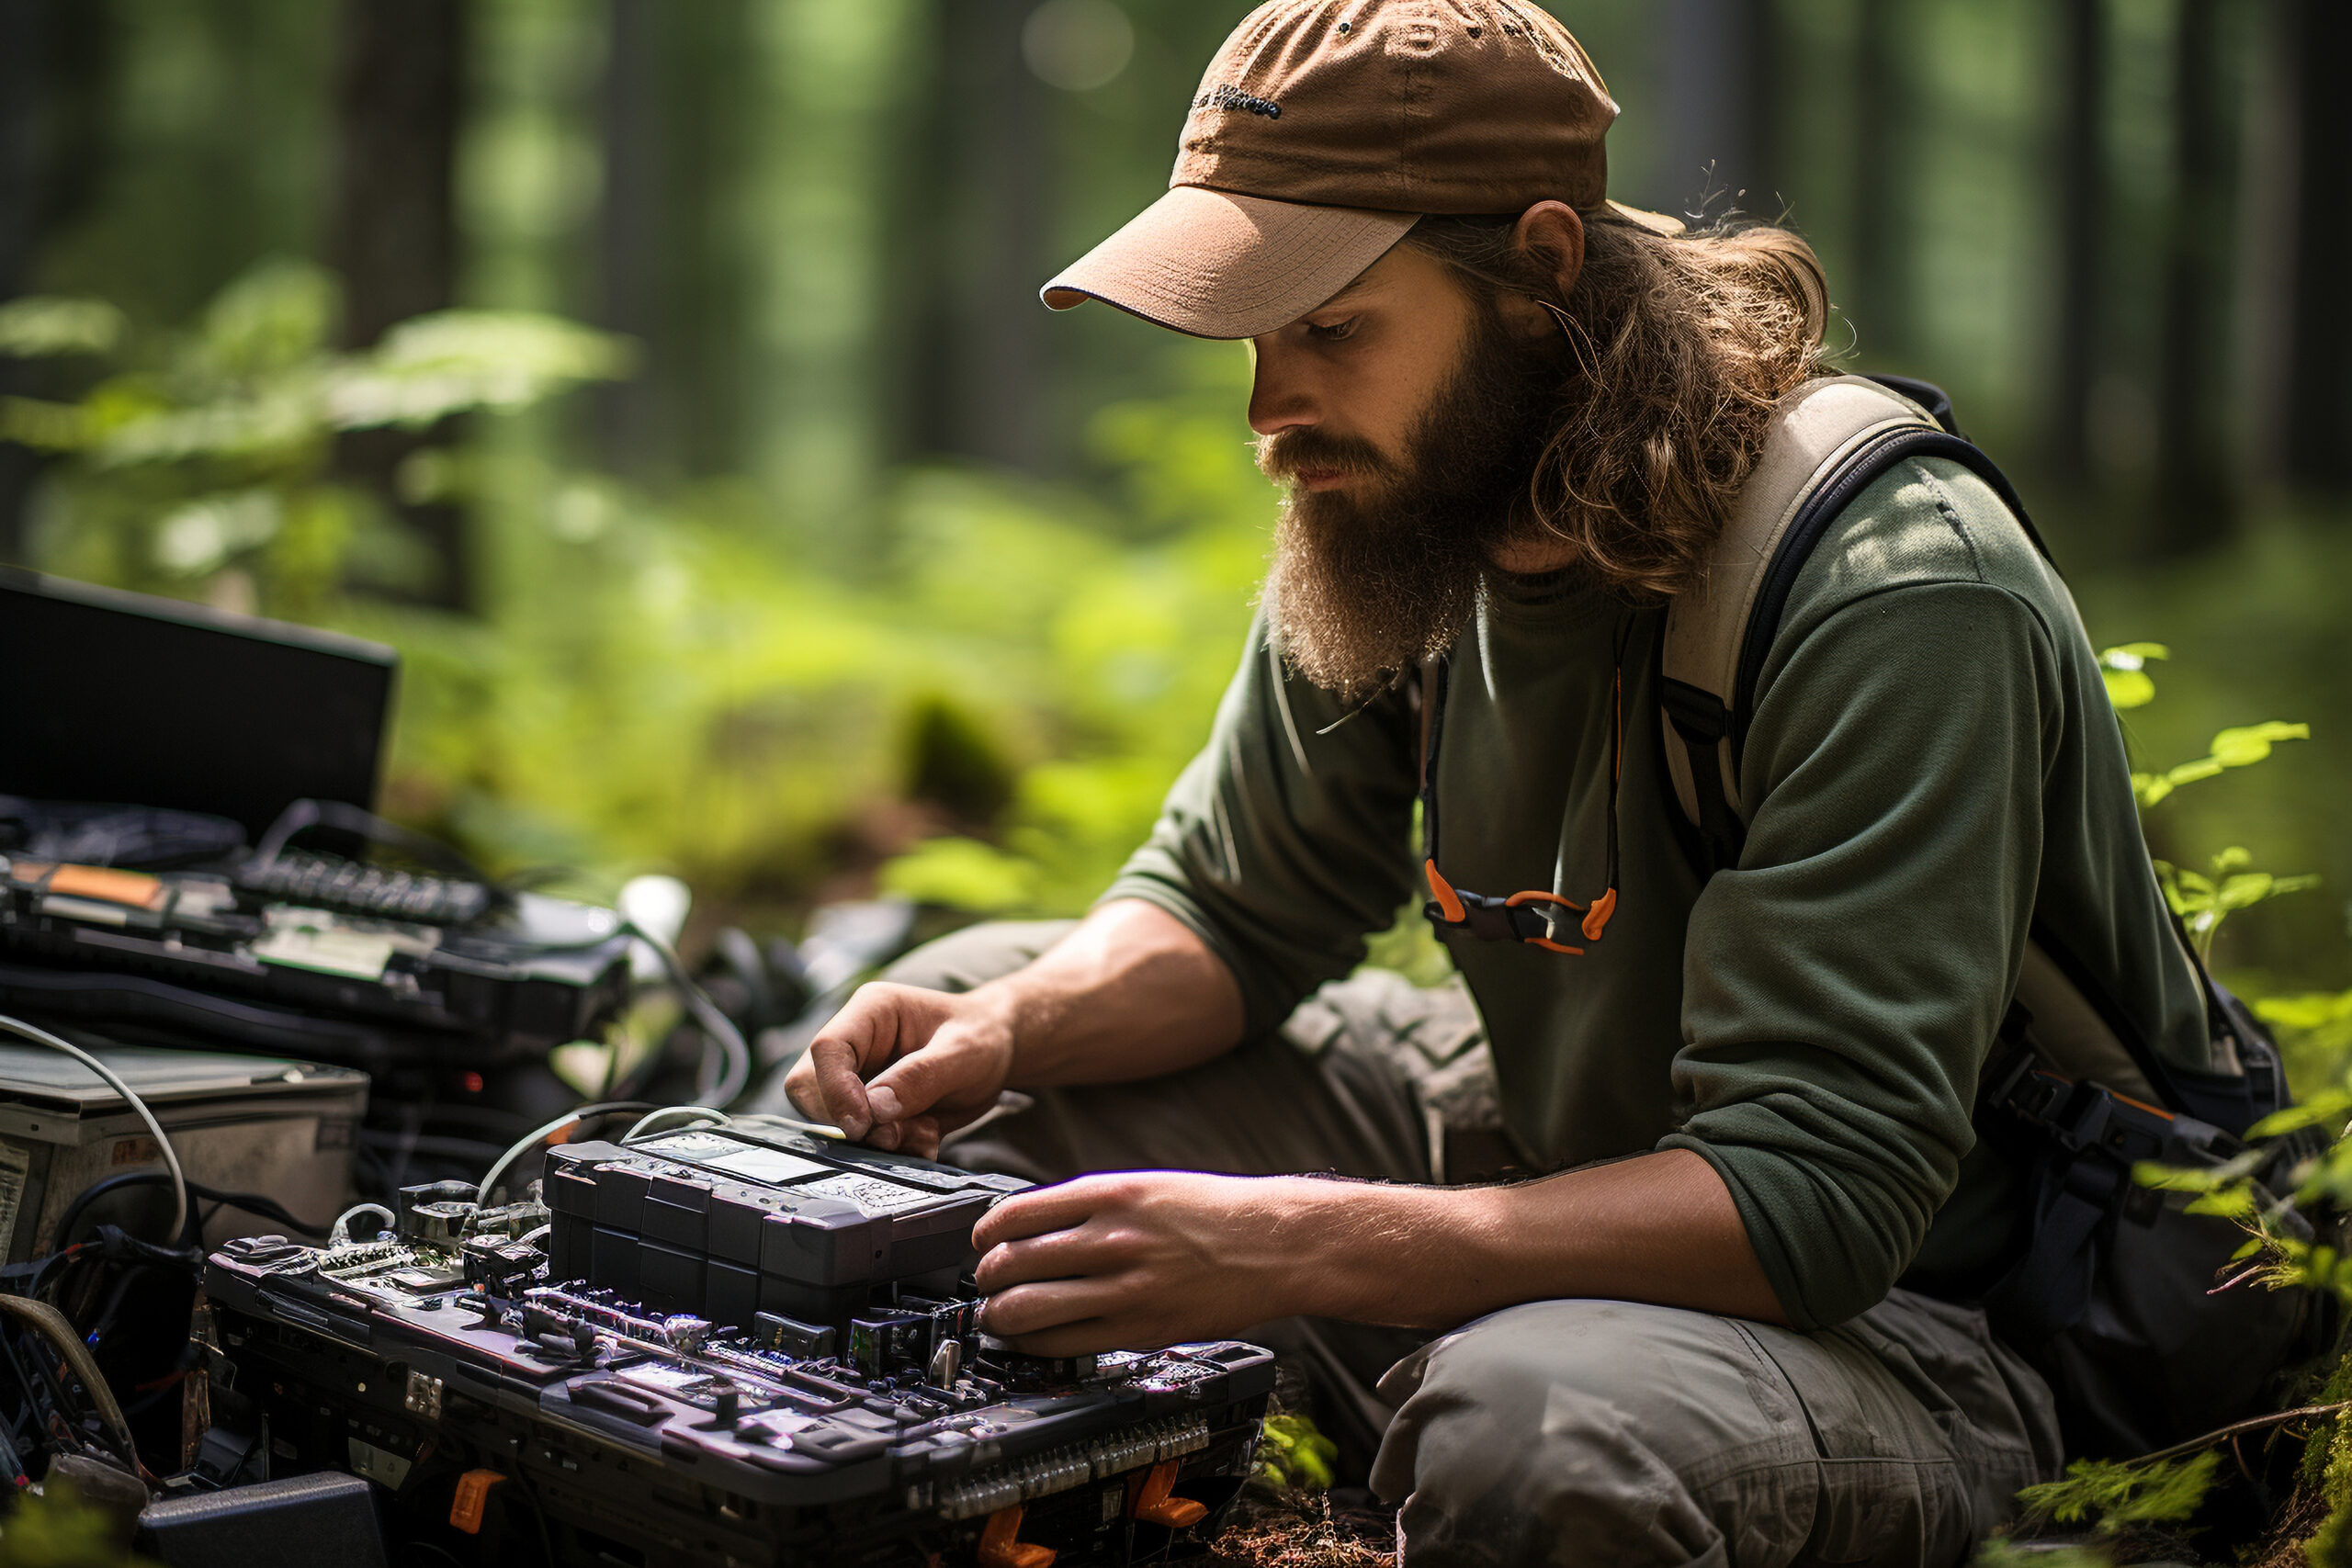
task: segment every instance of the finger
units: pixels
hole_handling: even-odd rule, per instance
[[[974,1247],[983,1252],[1003,1243],[1052,1231],[1070,1229],[1082,1223],[1114,1200],[1115,1193],[1103,1179],[1092,1178],[1080,1178],[1054,1186],[1035,1189],[1001,1200],[976,1223],[973,1233]]]
[[[987,1297],[980,1316],[980,1328],[996,1337],[1006,1338],[1035,1335],[1134,1310],[1132,1280],[1126,1276],[1105,1279],[1066,1280],[1022,1284]]]
[[[975,1280],[982,1293],[989,1295],[1024,1282],[1103,1276],[1116,1271],[1129,1261],[1125,1249],[1099,1227],[1090,1224],[1003,1243],[988,1250],[974,1269]]]
[[[813,1065],[805,1051],[788,1068],[785,1081],[785,1089],[788,1102],[800,1117],[820,1122],[828,1112],[814,1075]]]
[[[923,1049],[912,1051],[892,1062],[865,1086],[876,1121],[896,1121],[933,1110],[942,1100],[969,1087],[974,1064],[968,1053],[956,1052],[952,1034],[944,1040],[936,1033]]]
[[[820,1102],[822,1119],[840,1128],[851,1139],[863,1138],[875,1122],[859,1071],[860,1055],[855,1044],[848,1040],[822,1034],[810,1044],[806,1055]]]
[[[943,1135],[940,1118],[925,1115],[909,1118],[902,1125],[902,1150],[926,1159],[937,1159]]]
[[[1050,1330],[1007,1337],[1005,1341],[1025,1355],[1052,1358],[1078,1356],[1116,1349],[1159,1349],[1175,1340],[1163,1329],[1148,1326],[1133,1319],[1092,1318]]]

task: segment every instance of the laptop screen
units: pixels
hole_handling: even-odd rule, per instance
[[[59,801],[121,803],[215,814],[242,823],[251,842],[294,800],[315,797],[372,809],[398,656],[388,647],[338,635],[28,572],[0,569],[0,794]]]

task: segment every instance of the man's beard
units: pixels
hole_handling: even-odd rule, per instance
[[[1352,704],[1378,691],[1413,664],[1449,649],[1473,616],[1489,555],[1532,531],[1522,503],[1536,465],[1560,414],[1565,359],[1555,344],[1530,345],[1514,339],[1490,303],[1482,300],[1461,361],[1410,431],[1399,463],[1359,437],[1333,434],[1309,425],[1260,440],[1258,466],[1274,479],[1319,468],[1346,472],[1369,494],[1291,488],[1283,502],[1263,597],[1277,648],[1298,672]]]

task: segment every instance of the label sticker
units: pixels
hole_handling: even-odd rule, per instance
[[[29,1153],[14,1146],[0,1143],[0,1257],[13,1251],[11,1244],[29,1171]]]

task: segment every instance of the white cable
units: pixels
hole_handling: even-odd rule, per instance
[[[739,1029],[709,998],[699,985],[694,981],[670,944],[635,922],[627,921],[622,929],[652,950],[676,987],[686,1009],[717,1049],[721,1065],[716,1078],[707,1084],[697,1082],[697,1096],[722,1107],[741,1096],[749,1084],[752,1060],[751,1049]]]
[[[145,1103],[114,1070],[83,1049],[54,1035],[6,1015],[0,1015],[0,1028],[40,1044],[60,1051],[89,1068],[126,1100],[154,1137],[174,1186],[175,1207],[168,1245],[178,1247],[189,1214],[189,1201],[186,1179],[171,1141]]]
[[[381,1216],[385,1223],[385,1232],[389,1234],[397,1228],[398,1216],[389,1208],[381,1204],[369,1201],[354,1205],[337,1217],[328,1236],[328,1246],[330,1249],[350,1245],[349,1224],[354,1218],[364,1213],[372,1213]]]
[[[740,1115],[734,1118],[734,1124],[752,1126],[778,1126],[836,1141],[847,1141],[847,1134],[840,1126],[808,1121],[780,1113],[762,1112]]]
[[[477,1199],[481,1206],[488,1208],[500,1181],[515,1162],[540,1142],[566,1127],[582,1120],[582,1113],[577,1110],[564,1114],[526,1134],[513,1145],[495,1162],[478,1187]]]
[[[667,1118],[684,1114],[706,1119],[720,1126],[731,1125],[731,1120],[725,1112],[700,1105],[679,1105],[659,1109],[649,1113],[629,1128],[623,1135],[623,1141],[639,1135],[654,1123]]]
[[[644,1101],[590,1104],[575,1108],[522,1137],[495,1162],[478,1187],[477,1199],[480,1206],[488,1208],[501,1180],[517,1161],[536,1145],[559,1132],[589,1117],[612,1114],[640,1107]]]

